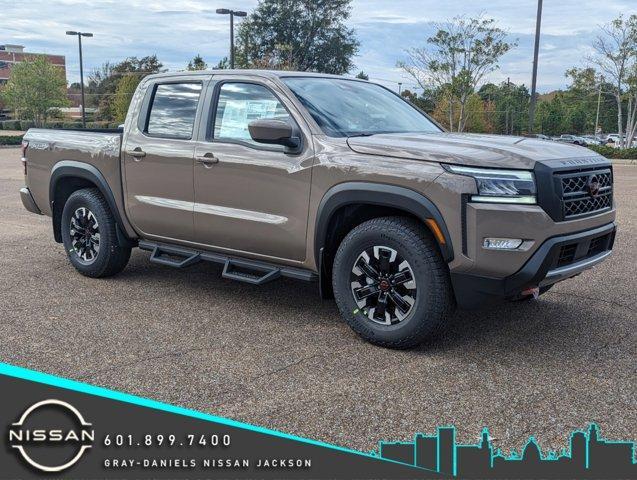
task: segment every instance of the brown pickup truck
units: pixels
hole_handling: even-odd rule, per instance
[[[585,148],[523,137],[447,133],[425,114],[385,87],[355,79],[309,73],[227,70],[150,75],[142,81],[133,97],[122,131],[28,130],[22,147],[26,186],[20,192],[27,210],[52,217],[54,239],[63,244],[71,263],[82,274],[96,278],[116,274],[125,267],[134,246],[151,252],[150,261],[181,269],[202,260],[222,263],[224,277],[259,285],[282,276],[317,282],[323,298],[334,297],[345,320],[363,338],[383,346],[404,348],[416,345],[442,325],[455,307],[475,308],[498,299],[534,299],[557,282],[572,277],[604,260],[611,252],[616,231],[611,162]]]

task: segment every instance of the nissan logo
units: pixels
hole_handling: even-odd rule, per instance
[[[586,186],[586,188],[591,197],[596,197],[599,192],[600,187],[598,179],[596,175],[591,175],[593,176],[590,176]]]
[[[15,448],[24,461],[36,469],[45,472],[60,472],[69,468],[78,462],[87,449],[91,448],[94,441],[95,436],[92,424],[87,422],[82,415],[75,407],[64,401],[53,399],[48,399],[36,403],[25,410],[17,422],[11,424],[8,434],[8,443],[11,448]]]

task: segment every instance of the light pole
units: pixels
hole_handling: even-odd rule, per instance
[[[236,11],[234,10],[221,8],[216,10],[216,14],[230,15],[230,68],[234,70],[234,17],[244,17],[248,14],[244,11]]]
[[[594,134],[597,138],[598,133],[599,121],[600,108],[601,98],[601,92],[602,94],[601,88],[601,84],[600,82],[598,93],[597,105],[596,118],[594,130]]]
[[[534,120],[536,100],[536,93],[537,73],[539,49],[540,35],[541,26],[542,6],[543,0],[538,0],[535,41],[534,48],[534,54],[532,78],[531,93],[529,112],[529,118],[528,133],[533,133],[534,127]]]
[[[82,47],[82,37],[93,37],[93,33],[73,31],[66,31],[66,35],[78,36],[79,48],[80,74],[81,96],[82,120],[82,124],[83,128],[87,128],[86,127],[85,102],[83,72]]]

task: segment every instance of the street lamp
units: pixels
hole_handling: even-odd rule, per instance
[[[82,47],[82,37],[93,37],[93,33],[73,31],[66,31],[66,35],[78,36],[79,48],[80,73],[81,95],[82,121],[83,128],[87,128],[86,127],[85,102],[83,72]]]
[[[216,10],[216,14],[226,15],[230,15],[230,68],[234,70],[234,17],[244,17],[248,14],[244,11],[236,11],[234,10],[221,8]]]
[[[534,48],[534,54],[532,76],[531,95],[529,109],[529,118],[528,133],[533,133],[536,101],[536,93],[537,75],[538,61],[540,37],[541,26],[542,8],[543,0],[538,0],[536,23],[536,28]]]

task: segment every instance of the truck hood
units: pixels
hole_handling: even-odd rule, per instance
[[[524,137],[441,132],[439,133],[411,134],[379,134],[366,137],[352,137],[347,140],[349,147],[355,152],[374,155],[474,166],[522,169],[533,169],[536,163],[548,160],[593,157],[603,158],[589,149],[573,145]]]

